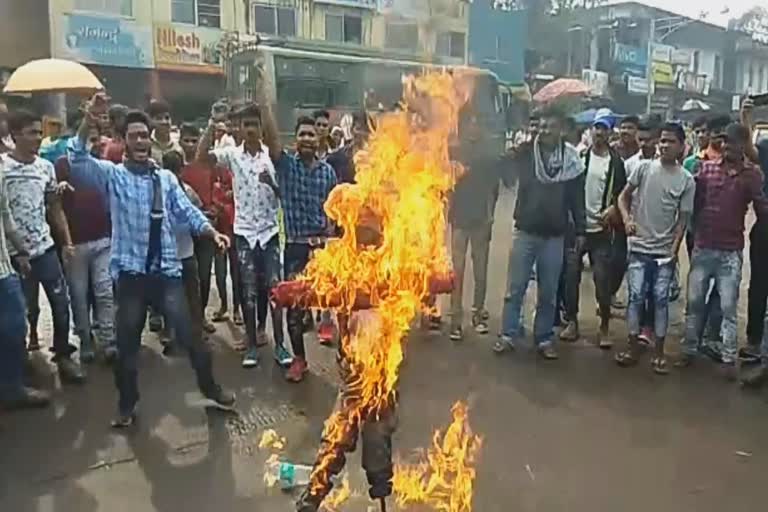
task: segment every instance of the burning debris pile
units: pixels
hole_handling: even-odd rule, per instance
[[[398,503],[424,503],[444,512],[470,511],[474,471],[471,466],[481,443],[467,428],[465,405],[454,406],[454,422],[441,440],[437,435],[424,463],[411,468],[403,468],[394,476],[391,460],[391,437],[395,421],[396,392],[403,355],[403,343],[413,320],[435,294],[450,291],[452,279],[446,244],[446,200],[459,171],[449,157],[449,146],[456,136],[459,113],[471,95],[472,77],[468,74],[431,73],[405,80],[403,110],[378,116],[366,148],[355,155],[356,183],[335,188],[325,205],[326,212],[343,230],[343,236],[316,252],[298,282],[286,283],[272,297],[278,302],[292,301],[308,305],[333,308],[338,312],[341,337],[339,358],[344,385],[337,406],[325,424],[322,444],[305,493],[298,506],[299,510],[317,510],[332,489],[332,479],[345,466],[345,454],[355,449],[357,438],[362,436],[363,460],[373,500],[391,495],[393,485],[399,493]]]

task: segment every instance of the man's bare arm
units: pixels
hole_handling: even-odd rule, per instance
[[[259,68],[255,97],[260,107],[263,132],[263,139],[270,152],[270,156],[274,162],[277,162],[281,155],[283,150],[279,136],[279,130],[273,114],[271,102],[267,96],[267,84],[266,75],[263,70]]]
[[[752,128],[754,123],[753,116],[754,105],[753,100],[747,97],[742,104],[740,112],[740,120],[742,125],[747,129],[748,135],[744,150],[745,156],[751,161],[755,163],[759,163],[759,155],[753,141],[753,132]]]
[[[207,162],[211,164],[216,164],[215,159],[211,158],[210,149],[213,143],[213,137],[216,122],[211,118],[198,143],[195,159],[199,162]]]
[[[618,198],[617,204],[621,215],[622,220],[625,224],[629,221],[631,216],[630,211],[631,205],[632,195],[636,187],[633,185],[628,183],[621,192]]]
[[[677,223],[676,223],[674,231],[674,242],[672,252],[672,256],[677,257],[683,240],[684,235],[685,235],[690,217],[690,212],[681,212],[678,217]]]
[[[64,248],[68,248],[73,246],[69,227],[62,203],[61,196],[55,193],[46,193],[46,202],[47,220],[52,229],[55,240]]]

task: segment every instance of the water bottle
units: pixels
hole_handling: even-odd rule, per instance
[[[283,461],[274,461],[268,463],[266,468],[267,474],[267,478],[271,481],[279,483],[281,489],[285,490],[289,490],[296,487],[308,485],[312,471],[312,466],[301,465]]]

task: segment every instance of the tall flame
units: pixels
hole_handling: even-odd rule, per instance
[[[366,147],[355,155],[356,184],[337,186],[324,206],[328,215],[343,228],[343,236],[315,254],[302,277],[324,304],[341,302],[340,315],[351,316],[357,293],[369,295],[375,311],[371,319],[342,333],[347,392],[342,406],[326,421],[324,439],[331,448],[341,446],[367,417],[376,416],[392,404],[403,357],[403,341],[413,319],[429,299],[429,277],[451,271],[446,246],[446,197],[456,181],[457,169],[449,159],[449,145],[455,139],[460,108],[468,101],[472,85],[471,76],[466,72],[428,74],[404,79],[403,111],[379,115]],[[311,491],[319,494],[327,484],[333,449],[321,451],[312,476]]]
[[[398,505],[403,506],[411,504],[426,504],[442,512],[470,512],[472,508],[472,495],[475,476],[474,464],[482,443],[482,438],[473,434],[468,422],[467,406],[459,401],[452,407],[453,421],[443,435],[439,430],[434,433],[432,445],[426,452],[426,460],[414,465],[406,465],[398,464],[395,468],[393,485]]]

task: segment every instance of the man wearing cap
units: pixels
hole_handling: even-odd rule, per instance
[[[617,199],[626,184],[626,175],[624,163],[619,153],[609,145],[609,138],[612,128],[612,118],[607,116],[595,118],[592,129],[592,147],[585,153],[584,162],[586,173],[585,183],[586,243],[581,246],[569,247],[566,256],[566,314],[567,324],[560,336],[564,341],[576,341],[580,336],[578,324],[579,294],[583,256],[588,253],[592,267],[600,318],[600,329],[597,342],[600,348],[607,349],[612,348],[612,341],[609,336],[609,328],[611,297],[613,291],[612,248],[613,232],[618,220]]]

